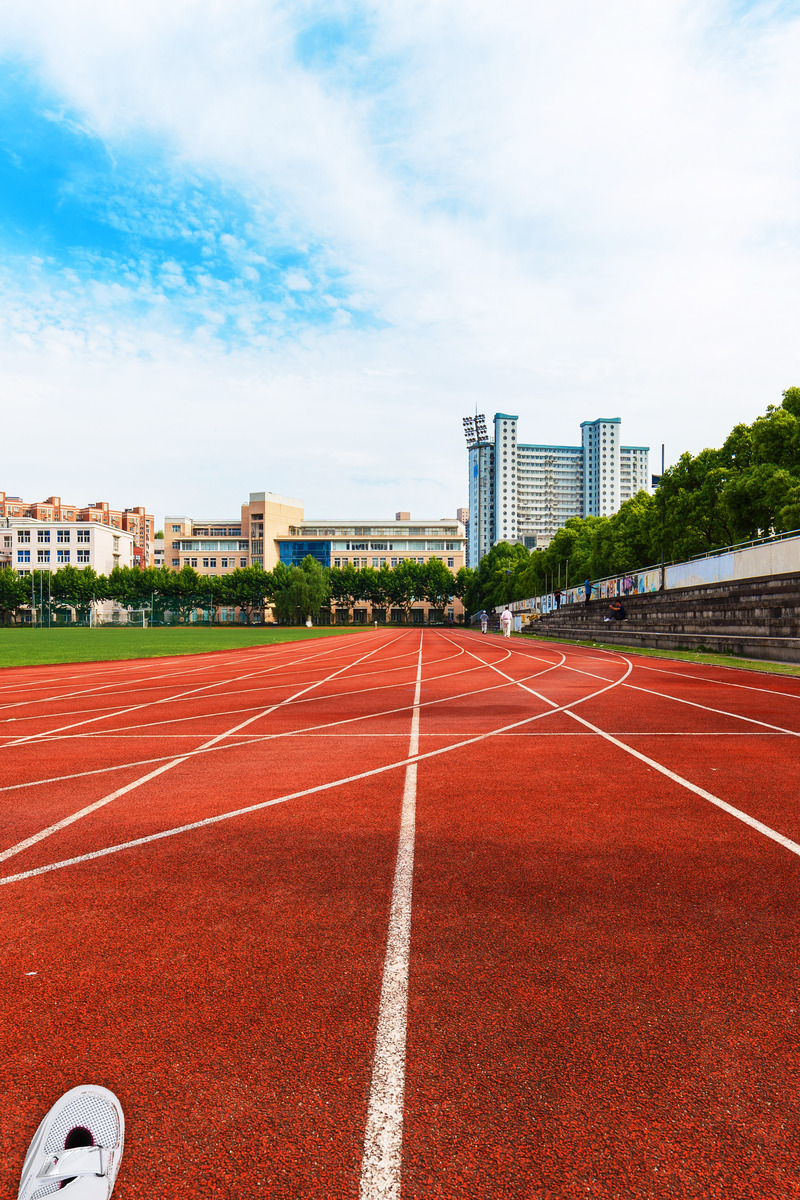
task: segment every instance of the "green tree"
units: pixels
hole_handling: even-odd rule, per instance
[[[391,582],[391,569],[384,566],[379,569],[369,567],[362,570],[362,597],[371,604],[373,612],[377,610],[385,611],[390,600]]]
[[[328,579],[330,596],[338,608],[346,611],[349,619],[351,610],[357,601],[366,599],[367,580],[364,572],[356,568],[351,563],[344,567],[333,567],[329,569],[329,575]]]
[[[101,586],[100,579],[92,567],[79,568],[69,564],[62,567],[53,574],[51,582],[52,599],[55,606],[62,611],[68,609],[74,609],[78,622],[88,622],[94,599],[106,598],[109,590],[108,582],[105,577]]]
[[[403,610],[405,622],[409,620],[409,616],[415,600],[423,598],[425,587],[423,566],[407,558],[390,571],[389,590],[389,598],[392,605]]]
[[[423,564],[422,573],[423,598],[434,608],[442,611],[456,593],[456,580],[452,571],[438,558],[434,558]]]
[[[251,624],[255,613],[262,613],[272,600],[281,575],[287,569],[279,563],[274,572],[268,572],[258,565],[237,569],[225,576],[225,589],[226,603],[241,610],[245,615],[247,624]]]
[[[274,605],[276,613],[283,622],[298,624],[304,623],[307,618],[317,615],[322,607],[330,599],[330,590],[326,571],[313,556],[306,556],[299,567],[293,566],[281,575],[274,592]]]
[[[0,620],[4,624],[10,624],[12,618],[22,606],[31,603],[31,588],[27,579],[19,576],[17,572],[8,566],[0,570]]]

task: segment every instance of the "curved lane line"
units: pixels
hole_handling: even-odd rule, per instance
[[[681,776],[588,721],[583,717],[567,708],[567,715],[590,730],[691,792],[704,799],[796,855],[800,855],[800,845],[767,825]],[[628,689],[642,691],[660,698],[677,699],[652,690],[621,682]],[[753,721],[779,733],[794,733],[769,724],[765,722],[758,722],[751,718],[739,717],[746,721]],[[611,651],[628,664],[629,669],[624,680],[633,668],[633,663],[621,653]],[[687,701],[682,702],[717,713],[723,712]],[[726,713],[734,718],[739,714]]]
[[[303,726],[277,733],[262,734],[240,742],[209,746],[203,746],[181,753],[180,758],[186,761],[199,754],[205,754],[227,749],[235,749],[268,741],[288,737],[298,736],[361,721],[396,715],[409,710],[413,706],[403,705],[391,709],[365,713],[317,725]],[[176,756],[172,753],[119,764],[112,764],[91,770],[1,786],[0,793],[17,790],[96,775],[100,775],[114,771],[135,768],[169,760]],[[422,702],[420,707],[429,707],[504,689],[504,688],[538,678],[561,665],[557,663],[548,665],[545,669],[537,671],[520,681],[506,677],[510,682],[454,694],[437,699]],[[51,738],[52,742],[77,739],[78,735],[71,735],[70,739]],[[84,734],[85,738],[94,738],[95,734]],[[438,676],[435,680],[447,678],[451,676]],[[459,671],[451,674],[456,675],[469,672]],[[396,682],[389,686],[395,688],[399,686]],[[113,735],[114,731],[106,731],[106,735]],[[291,699],[283,702],[287,704],[292,703]],[[186,736],[200,736],[187,734]]]
[[[5,743],[4,749],[43,740],[54,735],[76,728],[147,708],[154,708],[160,705],[180,701],[196,694],[224,684],[267,674],[280,669],[281,663],[273,666],[219,681],[212,681],[189,690],[155,700],[150,700],[127,707],[123,706],[111,711],[106,711],[96,716],[61,727],[24,736]],[[293,666],[299,661],[305,662],[310,661],[307,657],[282,666]],[[324,651],[309,658],[325,657]],[[43,714],[44,720],[48,714]]]
[[[0,861],[4,861],[63,829],[126,794],[136,789],[157,776],[186,761],[189,756],[179,755],[155,770],[59,821],[0,853]],[[270,714],[283,705],[285,701],[274,705],[209,740],[200,750],[208,749],[262,717]],[[306,686],[303,691],[310,690],[345,670],[352,664],[346,664],[331,675],[322,680]],[[378,646],[362,657],[364,658],[379,652],[382,647]]]
[[[9,876],[0,878],[0,885],[16,882],[70,866],[216,824],[296,799],[323,792],[354,782],[373,777],[416,763],[448,754],[561,712],[567,712],[573,707],[585,702],[617,686],[620,681],[613,681],[604,687],[569,703],[470,738],[454,744],[342,778],[251,805],[136,839]],[[184,761],[189,756],[182,756],[177,762]],[[103,806],[101,801],[92,808]]]

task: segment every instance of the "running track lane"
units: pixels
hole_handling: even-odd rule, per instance
[[[118,842],[117,832],[167,830],[171,813],[221,814],[242,800],[276,794],[288,779],[323,788],[312,795],[8,884],[0,891],[13,944],[4,971],[11,1036],[9,1106],[0,1136],[12,1190],[29,1135],[54,1093],[92,1074],[120,1092],[130,1121],[127,1146],[119,1196],[241,1195],[243,1185],[264,1196],[357,1196],[399,826],[413,709],[419,712],[407,1053],[402,1084],[402,1195],[410,1196],[797,1196],[797,976],[794,941],[797,854],[691,791],[675,775],[742,812],[757,799],[759,821],[792,843],[792,807],[769,765],[796,753],[800,686],[751,676],[664,664],[674,674],[654,674],[652,660],[462,634],[424,633],[420,704],[414,705],[419,633],[361,638],[360,654],[383,643],[370,679],[366,662],[323,684],[358,648],[327,656],[298,685],[316,680],[320,700],[291,702],[254,723],[254,739],[204,761],[199,755],[4,863],[4,871],[40,870],[71,849],[92,852]],[[0,794],[0,804],[37,808],[30,796],[46,787]],[[357,767],[382,771],[347,786],[323,786]],[[37,747],[60,761],[64,739]],[[119,762],[113,732],[97,740]],[[164,755],[174,752],[174,727],[165,726]],[[154,1177],[153,1146],[163,1164],[164,1180]],[[299,690],[291,667],[284,696]]]

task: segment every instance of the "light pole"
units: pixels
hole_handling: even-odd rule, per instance
[[[665,465],[665,446],[662,442],[661,467],[661,478],[659,482],[661,518],[661,577],[660,590],[665,591],[665,497],[662,490]]]
[[[488,433],[484,414],[477,414],[473,417],[463,417],[462,422],[468,449],[476,451],[473,473],[476,480],[476,514],[470,513],[470,531],[475,530],[475,543],[476,549],[474,559],[477,568],[481,558],[485,532],[483,515],[485,458],[488,448]]]

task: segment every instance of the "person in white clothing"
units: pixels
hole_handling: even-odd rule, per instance
[[[484,634],[487,632],[488,624],[488,615],[483,609],[480,614],[480,623],[481,633]]]
[[[507,606],[503,611],[500,619],[502,627],[503,637],[510,637],[513,618],[512,614],[509,608]]]

